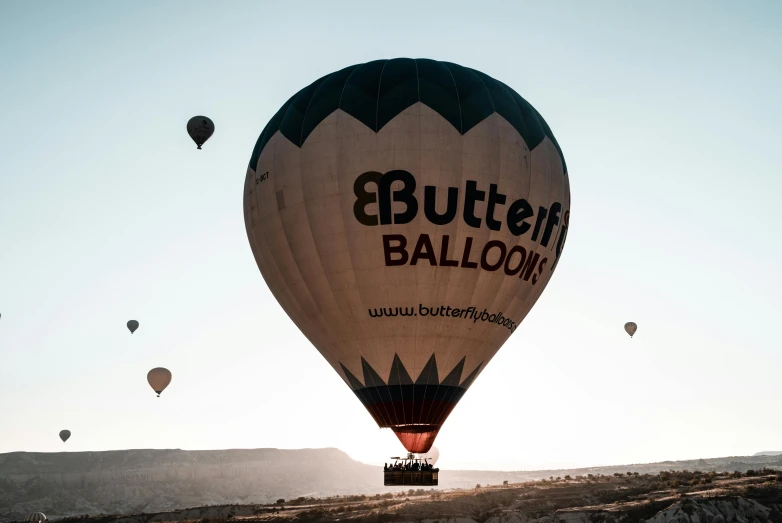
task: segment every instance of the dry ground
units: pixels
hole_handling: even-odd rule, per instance
[[[303,498],[272,505],[228,505],[188,509],[164,513],[60,519],[67,523],[82,521],[92,523],[154,523],[167,521],[220,523],[245,522],[313,523],[339,521],[358,523],[420,522],[433,523],[504,522],[512,513],[516,518],[537,519],[556,514],[561,518],[569,512],[592,515],[591,520],[604,521],[607,514],[617,514],[624,521],[633,522],[647,519],[677,502],[686,499],[734,499],[740,497],[771,505],[782,503],[782,473],[772,470],[743,473],[664,472],[656,475],[623,475],[564,478],[505,485],[485,485],[477,488],[445,491],[420,489],[372,496],[346,496],[326,498]]]

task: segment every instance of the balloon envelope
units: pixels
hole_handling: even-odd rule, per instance
[[[135,320],[131,320],[127,322],[127,327],[130,331],[132,335],[139,327],[139,322]]]
[[[214,124],[208,117],[202,116],[195,116],[188,121],[187,126],[187,132],[196,144],[198,149],[201,149],[203,144],[210,138],[214,131]]]
[[[44,513],[40,512],[34,512],[36,513],[29,514],[25,519],[26,522],[40,522],[47,521],[47,518]]]
[[[72,433],[68,430],[61,430],[59,434],[60,439],[64,442],[65,442],[70,438],[71,434]]]
[[[624,327],[626,332],[630,335],[631,339],[637,330],[637,326],[636,323],[632,322],[627,322]]]
[[[172,375],[168,369],[163,368],[154,368],[148,372],[147,379],[149,384],[159,397],[159,394],[171,383]]]
[[[549,281],[562,252],[569,224],[570,190],[565,160],[552,132],[536,110],[508,86],[480,72],[451,63],[420,59],[393,59],[355,65],[323,77],[288,99],[260,134],[246,171],[244,205],[246,230],[259,270],[280,305],[360,400],[380,427],[391,427],[409,452],[428,452],[442,424],[471,384],[530,311]],[[307,388],[317,393],[317,383]]]

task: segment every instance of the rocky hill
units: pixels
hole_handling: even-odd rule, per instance
[[[376,495],[394,490],[382,487],[382,469],[355,461],[338,449],[305,449],[297,450],[255,449],[248,450],[191,451],[175,450],[136,450],[70,453],[17,453],[0,454],[0,522],[15,520],[33,511],[43,511],[53,519],[82,514],[154,513],[210,505],[241,504],[251,506],[274,502],[278,499],[308,498],[341,495]],[[782,470],[782,456],[748,456],[580,469],[506,472],[500,471],[441,471],[440,489],[473,487],[477,484],[514,484],[547,478],[584,477],[630,472],[656,474],[662,471],[681,470],[712,472],[770,469]]]
[[[33,453],[19,452],[0,455],[0,521],[7,521],[34,511],[43,511],[52,517],[82,514],[151,512],[193,506],[229,503],[263,503],[283,497],[368,492],[367,485],[376,485],[381,470],[353,460],[337,449],[306,449],[296,450],[256,449],[248,450],[195,451],[171,450],[139,450],[62,453]]]

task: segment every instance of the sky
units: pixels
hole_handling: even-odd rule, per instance
[[[548,2],[518,1],[273,2],[247,1],[34,2],[5,0],[0,9],[0,452],[172,448],[194,449],[338,447],[362,462],[380,464],[403,449],[390,429],[379,429],[354,395],[280,308],[257,269],[246,237],[241,197],[248,158],[265,123],[292,94],[321,76],[349,65],[380,58],[421,57],[450,61],[483,71],[513,87],[544,116],[562,147],[569,169],[572,203],[568,240],[555,274],[538,303],[456,407],[437,438],[441,468],[522,469],[620,464],[739,455],[782,449],[781,348],[775,329],[782,309],[782,216],[777,206],[782,192],[782,3],[772,1]],[[216,133],[199,152],[184,131],[187,119],[201,113],[215,120]],[[173,370],[173,382],[159,399],[146,384],[146,371],[159,365]],[[628,320],[640,326],[632,340],[622,330]],[[132,337],[124,325],[134,318],[142,325]],[[73,432],[66,445],[56,436],[62,428]]]

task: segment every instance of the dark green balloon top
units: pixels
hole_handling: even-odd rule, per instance
[[[280,108],[261,133],[252,154],[249,167],[255,170],[259,156],[270,139],[278,130],[296,146],[301,147],[315,127],[338,108],[343,110],[376,132],[404,110],[419,101],[438,113],[463,134],[495,112],[502,116],[520,133],[531,151],[548,136],[559,152],[565,175],[567,170],[561,149],[549,127],[539,113],[513,89],[481,72],[455,64],[427,59],[399,58],[373,61],[348,67],[320,78],[294,95]]]

